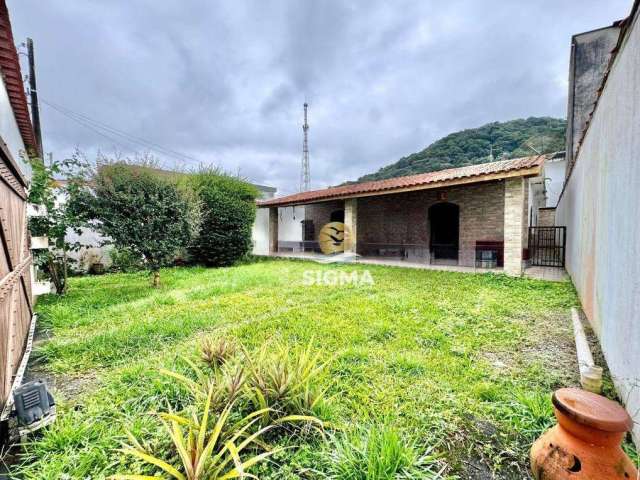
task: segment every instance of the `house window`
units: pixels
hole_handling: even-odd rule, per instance
[[[331,213],[330,218],[330,222],[339,222],[344,223],[345,213],[344,215],[344,210],[336,210]]]

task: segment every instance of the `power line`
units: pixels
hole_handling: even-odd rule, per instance
[[[89,124],[98,129],[106,131],[126,141],[135,145],[154,150],[159,153],[184,161],[184,159],[199,161],[195,158],[172,150],[155,143],[127,133],[121,130],[98,121],[80,113],[45,100],[42,100],[43,103],[71,119],[85,126]],[[113,140],[110,136],[109,138]]]
[[[127,149],[130,148],[123,144],[119,141],[88,124],[80,120],[68,115],[63,112],[55,109],[60,113],[75,121],[81,125],[91,130],[95,133],[119,145],[123,148]],[[42,100],[42,103],[47,103]],[[51,107],[54,108],[56,107]]]
[[[40,99],[42,103],[82,125],[123,146],[121,143],[110,136],[97,131],[103,130],[124,140],[132,144],[153,150],[163,155],[168,156],[186,163],[185,161],[188,160],[199,162],[197,158],[173,150],[151,141],[138,137],[94,119],[88,116],[70,109],[46,100],[41,97]]]

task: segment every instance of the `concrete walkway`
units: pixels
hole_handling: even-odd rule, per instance
[[[565,270],[561,267],[542,267],[537,266],[533,267],[529,267],[525,269],[524,274],[527,277],[536,279],[543,280],[558,282],[568,281],[569,279],[568,275]]]
[[[362,264],[377,265],[432,270],[482,274],[485,273],[504,273],[502,268],[490,269],[456,265],[449,265],[429,264],[421,262],[415,262],[404,260],[375,257],[359,257],[354,263]],[[530,278],[557,282],[566,281],[570,278],[562,267],[529,267],[524,270],[524,276]],[[281,252],[270,256],[276,256],[282,258],[300,259],[314,261],[326,258],[325,256],[311,252]]]
[[[403,260],[375,257],[364,257],[360,256],[354,263],[361,264],[378,265],[430,270],[459,272],[466,273],[477,273],[479,274],[492,272],[495,273],[502,273],[504,269],[500,268],[492,269],[471,267],[455,265],[449,265],[429,264],[421,262],[415,262]],[[280,252],[280,253],[269,255],[282,258],[301,259],[315,261],[326,257],[316,253],[304,252]]]

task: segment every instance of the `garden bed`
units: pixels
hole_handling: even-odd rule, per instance
[[[457,475],[463,478],[527,478],[527,448],[552,419],[550,392],[557,387],[578,384],[569,310],[578,303],[572,284],[508,278],[502,275],[475,275],[377,266],[321,265],[309,262],[274,260],[221,269],[181,268],[163,270],[161,289],[151,289],[146,273],[118,274],[73,279],[66,297],[45,296],[39,300],[40,324],[50,338],[39,343],[34,356],[34,368],[57,385],[57,399],[61,406],[57,422],[25,448],[21,475],[31,479],[98,478],[132,470],[131,461],[116,450],[125,439],[125,426],[140,435],[153,435],[154,422],[145,412],[161,410],[184,394],[159,369],[184,369],[183,357],[198,361],[197,345],[203,336],[231,338],[253,353],[265,345],[310,346],[328,364],[322,380],[328,401],[323,414],[329,423],[328,436],[302,435],[275,441],[296,447],[281,452],[253,472],[266,479],[322,478],[335,453],[332,435],[355,442],[366,428],[392,431],[419,456],[426,454],[425,479]],[[305,285],[303,271],[331,269],[369,271],[374,284],[342,285]]]

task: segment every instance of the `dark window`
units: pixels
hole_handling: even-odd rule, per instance
[[[344,223],[344,210],[336,210],[331,213],[330,217],[330,221],[333,222],[339,222]]]

